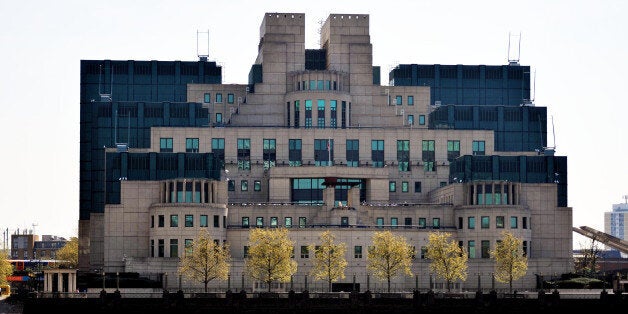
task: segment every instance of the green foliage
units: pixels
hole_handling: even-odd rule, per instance
[[[321,241],[319,246],[310,245],[310,251],[315,252],[314,264],[311,272],[316,280],[326,280],[328,283],[329,289],[331,292],[331,283],[345,278],[344,271],[347,265],[347,262],[345,257],[346,247],[346,243],[335,243],[335,235],[330,231],[325,231],[320,235]]]
[[[249,243],[248,257],[245,262],[247,274],[255,279],[267,283],[269,293],[271,289],[271,283],[275,281],[284,282],[288,282],[293,274],[297,272],[297,264],[292,257],[294,247],[294,243],[288,238],[288,229],[284,228],[279,228],[265,229],[258,228],[249,230]]]
[[[430,266],[430,270],[436,273],[437,276],[443,278],[447,283],[447,288],[449,292],[451,289],[451,282],[457,279],[465,281],[467,277],[467,263],[468,257],[466,252],[463,247],[458,246],[455,240],[451,239],[451,233],[443,232],[429,232],[428,242],[426,257],[431,260]]]
[[[512,291],[512,282],[524,276],[527,271],[527,257],[523,255],[522,246],[522,240],[516,237],[509,232],[504,231],[502,234],[502,240],[498,242],[494,250],[490,252],[491,256],[495,261],[495,279],[500,282],[509,283],[509,291]]]
[[[13,268],[9,261],[9,257],[8,252],[7,250],[0,250],[0,285],[4,285],[8,284],[7,277],[8,276],[12,275],[13,271]]]
[[[56,252],[56,259],[60,261],[56,267],[63,268],[69,268],[73,269],[78,267],[78,251],[79,247],[78,242],[79,241],[77,237],[71,237],[69,241],[67,241],[65,245]]]
[[[387,280],[388,286],[388,292],[390,292],[390,284],[391,278],[395,277],[401,274],[412,276],[410,268],[412,260],[413,250],[406,240],[403,236],[395,236],[389,231],[383,231],[381,232],[375,232],[373,236],[373,246],[368,249],[367,269],[378,278]]]
[[[230,270],[230,264],[231,258],[228,245],[220,245],[212,240],[207,230],[203,229],[199,232],[198,237],[193,241],[191,247],[186,247],[184,257],[180,260],[180,264],[178,272],[185,277],[192,280],[200,282],[204,284],[204,291],[207,292],[207,286],[209,282],[215,279],[227,280]]]

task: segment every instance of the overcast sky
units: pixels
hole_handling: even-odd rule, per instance
[[[79,67],[81,59],[142,60],[197,60],[197,32],[209,32],[209,58],[223,66],[223,83],[247,83],[249,70],[256,57],[260,25],[265,12],[304,13],[306,21],[306,48],[318,48],[318,23],[333,14],[370,14],[370,31],[374,64],[381,67],[382,84],[387,84],[389,70],[399,63],[491,65],[507,64],[509,34],[521,35],[520,64],[529,65],[536,76],[535,104],[548,108],[548,144],[553,145],[552,120],[555,133],[556,155],[568,156],[568,205],[573,208],[573,226],[586,225],[604,231],[603,215],[628,194],[628,143],[626,90],[628,86],[627,1],[296,1],[62,1],[0,1],[0,133],[2,140],[0,159],[0,227],[12,233],[17,229],[35,229],[35,234],[51,234],[69,237],[78,234],[79,174]],[[574,249],[589,241],[574,233]]]

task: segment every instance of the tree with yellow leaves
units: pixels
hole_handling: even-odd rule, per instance
[[[344,271],[347,265],[347,262],[345,257],[346,249],[346,243],[335,243],[335,235],[329,231],[324,231],[320,236],[321,240],[321,244],[317,246],[310,245],[310,251],[315,252],[315,257],[313,260],[313,267],[311,271],[312,274],[316,280],[327,280],[330,293],[332,283],[345,278]]]
[[[527,271],[527,257],[523,254],[522,247],[522,240],[514,236],[512,233],[504,231],[502,234],[502,240],[497,243],[495,250],[491,250],[490,253],[491,257],[495,260],[495,279],[500,282],[505,283],[509,283],[509,292],[512,292],[512,282],[524,276]]]
[[[294,243],[288,238],[288,229],[284,228],[276,228],[268,229],[256,228],[249,231],[249,243],[248,256],[245,263],[247,274],[256,280],[267,283],[269,293],[270,292],[272,282],[276,281],[283,282],[288,282],[293,274],[297,272],[297,263],[292,257],[294,247]]]
[[[451,291],[451,282],[457,279],[465,281],[467,277],[467,263],[468,257],[463,247],[458,246],[455,240],[451,239],[451,233],[443,232],[429,232],[426,258],[431,260],[429,267],[437,276],[446,280],[447,288],[447,292]]]
[[[178,273],[187,278],[204,284],[204,291],[207,292],[207,287],[209,282],[215,279],[227,280],[230,270],[230,264],[231,258],[228,244],[221,245],[212,240],[207,230],[202,229],[196,239],[193,240],[191,245],[185,248],[184,256],[180,261]]]
[[[3,286],[8,284],[7,277],[12,275],[13,273],[13,267],[9,261],[9,257],[8,250],[0,250],[0,286]]]
[[[67,241],[63,247],[56,251],[56,259],[60,261],[57,266],[59,268],[78,268],[78,237],[71,237],[69,241]]]
[[[383,231],[381,232],[375,232],[372,238],[373,242],[373,246],[368,249],[367,269],[378,278],[387,280],[388,288],[388,292],[390,292],[390,282],[392,278],[404,273],[412,277],[411,266],[413,251],[412,247],[407,242],[403,236],[395,236],[389,231]]]

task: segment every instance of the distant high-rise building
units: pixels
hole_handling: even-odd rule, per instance
[[[622,198],[624,198],[624,203],[614,204],[612,206],[612,212],[604,212],[604,232],[616,237],[624,240],[628,240],[628,194]]]
[[[305,49],[305,15],[301,13],[266,13],[262,19],[259,42],[249,43],[259,50],[246,84],[222,84],[221,68],[204,56],[198,61],[81,60],[81,103],[79,261],[81,272],[136,272],[142,274],[167,274],[176,279],[177,264],[201,229],[206,229],[217,243],[229,243],[232,257],[231,278],[243,278],[243,286],[249,290],[262,287],[244,274],[250,228],[289,228],[299,272],[293,278],[294,289],[305,289],[313,255],[308,249],[326,229],[334,232],[338,241],[347,243],[347,279],[339,284],[359,283],[364,291],[381,283],[367,276],[366,259],[374,232],[388,230],[405,237],[415,250],[412,271],[418,278],[393,278],[396,289],[427,288],[432,280],[425,254],[429,232],[449,232],[469,256],[469,269],[480,274],[483,287],[490,288],[494,262],[489,256],[505,230],[522,239],[521,252],[529,258],[528,274],[514,285],[518,289],[534,289],[537,274],[566,273],[573,271],[572,244],[572,210],[567,203],[567,156],[556,156],[547,143],[547,108],[535,106],[529,99],[529,66],[514,64],[499,66],[400,65],[389,74],[391,85],[380,85],[380,67],[373,65],[369,14],[331,14],[321,28],[319,49]],[[463,288],[476,289],[478,280],[458,283]],[[399,40],[412,40],[412,34],[398,32]]]

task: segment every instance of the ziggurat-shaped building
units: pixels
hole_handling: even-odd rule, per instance
[[[362,290],[382,288],[386,283],[367,275],[367,250],[375,231],[388,230],[403,236],[416,249],[411,271],[418,277],[395,277],[392,287],[396,290],[428,289],[431,281],[425,250],[429,232],[448,231],[469,254],[468,280],[456,284],[461,289],[476,289],[478,272],[483,288],[491,288],[494,262],[488,255],[505,230],[524,240],[522,249],[529,259],[528,275],[513,284],[515,289],[533,289],[540,274],[560,274],[572,271],[572,209],[567,206],[567,158],[547,149],[547,108],[533,105],[530,100],[530,67],[513,63],[497,66],[477,65],[401,64],[389,73],[390,85],[381,85],[380,68],[373,65],[368,14],[331,14],[322,26],[319,49],[305,49],[305,15],[301,13],[266,13],[261,24],[257,58],[251,68],[247,84],[222,84],[221,67],[203,57],[198,61],[81,60],[80,217],[80,272],[136,272],[142,274],[168,274],[175,279],[179,260],[201,229],[206,229],[216,241],[229,243],[232,257],[231,287],[261,288],[242,273],[250,228],[288,227],[299,269],[293,279],[294,290],[304,290],[314,254],[306,246],[317,243],[322,230],[332,230],[338,241],[346,243],[348,266],[341,284],[357,282]],[[309,290],[326,284],[309,278]],[[226,282],[212,281],[210,287],[225,289]],[[184,283],[184,288],[198,287],[191,283]],[[407,40],[411,34],[395,34]],[[166,284],[176,288],[176,279]]]

